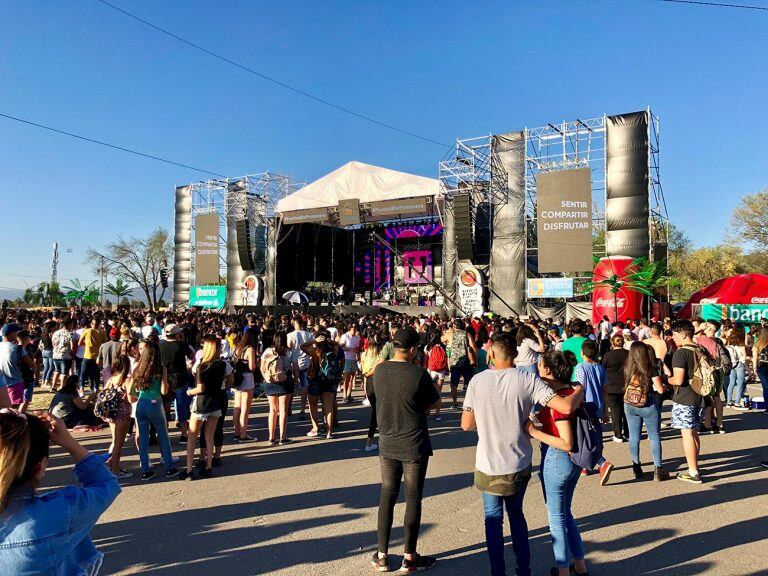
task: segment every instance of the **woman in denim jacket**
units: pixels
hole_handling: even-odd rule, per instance
[[[47,414],[37,417],[3,409],[0,413],[0,565],[3,573],[16,576],[37,575],[66,576],[95,576],[100,570],[103,554],[97,551],[90,537],[90,532],[100,516],[113,502],[120,490],[117,480],[105,465],[102,457],[90,453],[72,438],[62,421]],[[45,475],[51,442],[65,449],[76,462],[75,473],[83,487],[71,486],[37,495],[35,490]]]

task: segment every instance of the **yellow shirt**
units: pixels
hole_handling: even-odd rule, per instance
[[[83,358],[94,360],[97,358],[100,346],[106,341],[106,335],[100,330],[91,328],[87,328],[82,333],[78,344],[85,346]]]

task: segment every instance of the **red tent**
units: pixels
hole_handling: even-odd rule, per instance
[[[768,275],[758,274],[743,274],[718,280],[693,295],[679,313],[680,318],[690,318],[692,314],[692,304],[768,304]]]

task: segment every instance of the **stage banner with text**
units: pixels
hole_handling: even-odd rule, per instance
[[[393,219],[404,216],[418,215],[422,215],[426,214],[428,209],[426,197],[418,197],[416,198],[410,198],[372,202],[370,205],[370,214],[373,219]]]
[[[225,307],[226,293],[226,286],[192,286],[190,292],[190,298],[189,303],[190,307],[198,307],[212,309],[221,309]]]
[[[321,224],[329,221],[328,208],[317,208],[315,209],[308,209],[285,212],[281,214],[282,223],[286,225],[291,224],[314,223]]]
[[[220,256],[219,215],[215,213],[197,215],[195,219],[195,285],[208,285],[218,283],[220,278],[219,269]]]
[[[537,177],[537,221],[538,273],[564,272],[585,272],[593,270],[592,245],[592,211],[590,173],[588,168],[558,171],[540,173]]]

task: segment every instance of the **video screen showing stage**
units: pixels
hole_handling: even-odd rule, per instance
[[[358,298],[370,303],[380,302],[427,305],[434,302],[436,295],[431,282],[441,282],[443,226],[438,221],[428,220],[423,222],[394,225],[368,226],[351,230],[310,223],[283,226],[278,240],[277,259],[277,287],[279,295],[292,289],[306,292],[311,300],[327,302],[347,302]]]

